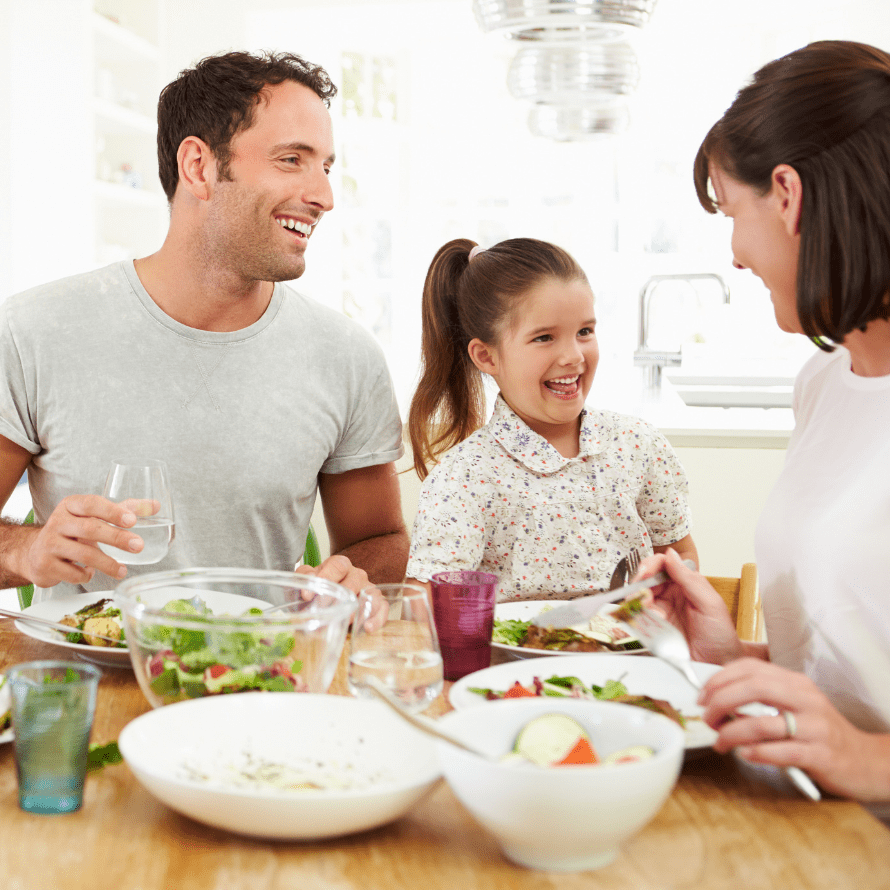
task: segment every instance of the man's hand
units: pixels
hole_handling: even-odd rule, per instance
[[[127,568],[101,551],[97,545],[98,541],[135,554],[143,549],[144,543],[138,535],[125,530],[135,524],[137,518],[128,504],[117,504],[97,495],[73,495],[63,499],[56,507],[44,526],[33,529],[21,527],[22,545],[18,573],[36,586],[49,587],[61,582],[80,584],[89,582],[97,571],[119,580],[126,576]]]
[[[357,594],[364,589],[368,589],[374,603],[371,616],[365,624],[369,632],[378,629],[385,624],[388,613],[388,606],[380,591],[373,587],[365,571],[353,565],[348,558],[340,554],[335,554],[322,562],[320,566],[314,567],[305,564],[295,567],[295,571],[300,574],[312,575],[332,581],[350,589]]]

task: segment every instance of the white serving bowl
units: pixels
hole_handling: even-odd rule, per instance
[[[437,743],[443,774],[457,797],[481,825],[495,835],[506,857],[521,865],[538,869],[569,872],[603,867],[615,859],[620,845],[640,830],[656,815],[676,783],[684,753],[684,734],[680,726],[664,716],[632,706],[607,702],[564,699],[522,699],[493,701],[485,707],[452,712],[441,719],[441,727],[494,759],[474,756],[444,742]],[[649,745],[657,752],[653,758],[627,764],[544,768],[497,762],[498,758],[512,749],[519,730],[534,717],[551,712],[567,713],[578,721],[587,731],[600,758],[632,745]]]
[[[341,656],[350,620],[357,606],[356,595],[345,587],[317,577],[293,573],[237,568],[199,568],[140,575],[122,582],[114,592],[115,605],[120,608],[130,656],[138,682],[152,707],[215,694],[248,691],[251,687],[268,690],[322,693],[328,691]],[[198,599],[209,614],[173,613],[164,609],[171,601]]]
[[[435,750],[435,742],[400,719],[379,702],[333,695],[282,695],[257,692],[204,698],[152,710],[128,723],[118,738],[122,756],[141,784],[164,804],[200,822],[240,834],[273,839],[301,840],[334,837],[377,827],[401,817],[428,792],[441,776]],[[253,772],[260,762],[307,772],[314,778],[343,778],[351,787],[311,790],[285,790],[262,783],[246,783],[238,771],[247,762]],[[234,780],[226,767],[234,765]]]

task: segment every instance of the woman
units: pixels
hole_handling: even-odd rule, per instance
[[[757,528],[756,550],[769,644],[740,643],[722,601],[702,576],[685,568],[674,554],[653,556],[642,565],[641,576],[666,568],[673,580],[655,593],[660,606],[685,631],[695,659],[729,665],[707,684],[701,698],[707,723],[719,729],[718,750],[736,749],[751,762],[804,768],[825,790],[875,805],[878,814],[890,814],[890,594],[886,558],[890,536],[890,321],[890,55],[872,46],[832,40],[811,44],[763,67],[706,136],[695,159],[694,178],[700,202],[710,213],[720,211],[733,219],[732,251],[736,268],[749,268],[769,288],[780,328],[812,337],[821,350],[804,366],[795,384],[795,425],[784,468]],[[780,715],[729,720],[739,707],[756,700],[780,709]]]

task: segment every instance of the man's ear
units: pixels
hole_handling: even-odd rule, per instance
[[[789,235],[794,236],[800,234],[800,217],[802,205],[802,185],[799,174],[794,168],[786,164],[780,164],[775,167],[772,173],[772,190],[777,201],[779,210]]]
[[[491,375],[496,374],[498,370],[497,353],[495,349],[484,343],[479,338],[474,338],[468,345],[468,353],[475,366],[484,373]]]
[[[180,184],[198,200],[206,201],[210,198],[216,178],[217,167],[215,157],[205,142],[197,137],[189,136],[184,139],[180,145],[177,154]]]

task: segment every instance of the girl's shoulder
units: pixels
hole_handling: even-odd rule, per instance
[[[587,406],[582,423],[582,434],[614,440],[624,438],[643,438],[648,440],[663,439],[663,436],[654,425],[642,418],[635,415],[631,415],[605,409],[594,408]]]
[[[496,443],[487,426],[483,426],[461,442],[444,453],[430,472],[428,479],[449,477],[458,474],[462,475],[486,469],[494,465],[500,456]]]

